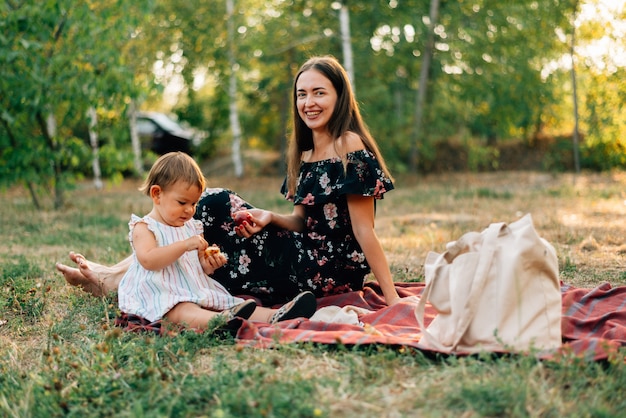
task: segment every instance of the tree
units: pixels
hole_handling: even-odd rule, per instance
[[[569,39],[565,37],[567,43],[575,42],[572,53],[575,57],[570,70],[576,73],[576,95],[579,99],[579,128],[585,141],[581,141],[581,166],[591,168],[604,170],[616,167],[626,167],[626,109],[623,104],[626,97],[626,63],[623,58],[626,45],[623,35],[623,23],[626,16],[626,8],[619,2],[611,2],[592,0],[580,3],[573,17],[572,27],[576,36],[574,42],[573,33]],[[574,84],[569,94],[574,95]]]
[[[89,152],[85,142],[74,135],[72,127],[80,123],[87,123],[87,112],[89,108],[122,106],[126,96],[132,92],[133,76],[120,53],[131,40],[136,20],[132,12],[137,10],[133,2],[122,0],[113,5],[104,1],[81,3],[58,0],[37,4],[4,2],[0,9],[0,15],[3,22],[0,55],[2,74],[0,85],[0,99],[4,111],[0,117],[4,134],[0,138],[2,145],[0,182],[5,186],[20,183],[29,188],[34,205],[40,207],[38,195],[42,190],[54,190],[54,208],[63,206],[63,191],[76,175],[76,169]]]
[[[228,42],[229,82],[228,94],[230,102],[229,104],[230,116],[230,120],[232,135],[232,157],[235,170],[235,174],[238,178],[243,176],[243,166],[241,154],[241,139],[242,135],[241,128],[239,121],[239,117],[237,99],[237,66],[234,33],[234,22],[233,20],[234,6],[233,0],[226,0],[227,6]]]
[[[350,31],[350,15],[347,0],[343,0],[339,6],[339,23],[343,56],[343,63],[353,88],[354,89],[355,87],[352,46],[352,41]]]
[[[417,172],[418,156],[418,148],[422,140],[423,126],[423,113],[429,81],[429,76],[432,57],[434,49],[435,28],[438,22],[439,6],[439,0],[431,0],[428,23],[427,39],[422,60],[416,100],[414,128],[414,134],[411,146],[410,171],[414,173]]]
[[[577,1],[574,5],[574,9],[572,14],[574,18],[571,25],[570,55],[571,61],[572,98],[573,106],[574,129],[573,132],[573,144],[574,164],[576,173],[580,174],[579,141],[579,120],[578,105],[577,84],[577,80],[575,68],[575,54],[576,36],[575,20],[578,10],[578,5]]]

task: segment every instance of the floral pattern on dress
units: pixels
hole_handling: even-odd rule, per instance
[[[231,215],[236,211],[252,207],[247,201],[228,189],[207,189],[201,198],[195,216],[203,222],[205,239],[219,245],[228,258],[228,263],[214,273],[213,277],[235,295],[251,295],[257,297],[266,305],[283,303],[304,290],[310,290],[318,297],[362,289],[365,277],[370,271],[364,255],[353,233],[347,203],[347,194],[354,194],[382,199],[384,194],[394,188],[391,180],[385,175],[374,155],[365,149],[347,154],[347,166],[338,158],[302,164],[295,195],[288,195],[285,181],[282,187],[283,196],[295,204],[304,206],[306,231],[299,233],[279,229],[271,225],[248,239],[238,237],[234,232],[234,221]]]

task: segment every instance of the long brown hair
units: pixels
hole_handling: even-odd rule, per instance
[[[349,131],[356,133],[362,140],[367,150],[373,153],[379,162],[384,173],[391,178],[383,158],[375,141],[363,120],[346,71],[333,56],[319,56],[310,58],[300,68],[293,82],[292,105],[293,130],[291,134],[287,159],[288,163],[287,172],[287,185],[290,193],[294,195],[303,152],[313,149],[313,132],[300,117],[297,106],[297,89],[296,85],[301,74],[309,70],[315,70],[330,80],[337,93],[337,100],[334,111],[329,120],[328,125],[329,132],[335,141]],[[345,164],[345,155],[342,156]]]

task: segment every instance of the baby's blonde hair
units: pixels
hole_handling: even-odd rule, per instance
[[[158,185],[164,190],[179,181],[181,181],[190,186],[197,186],[202,191],[205,189],[206,181],[201,169],[193,158],[182,152],[171,152],[161,156],[152,166],[146,179],[139,190],[150,197],[150,188],[154,185]]]

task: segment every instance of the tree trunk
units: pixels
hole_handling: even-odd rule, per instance
[[[134,165],[135,171],[139,177],[144,175],[144,169],[142,161],[142,154],[141,145],[139,137],[137,130],[136,115],[136,105],[134,101],[131,101],[128,108],[127,113],[129,124],[129,129],[131,141],[132,148],[134,157]]]
[[[27,181],[26,184],[28,189],[31,196],[32,201],[35,208],[35,209],[39,210],[41,209],[41,205],[38,198],[35,186],[32,181]]]
[[[353,56],[351,42],[349,11],[347,4],[347,0],[343,0],[339,13],[341,39],[344,62],[343,64],[350,80],[353,90],[355,89],[354,67],[353,62]]]
[[[229,96],[229,117],[233,139],[231,148],[235,174],[238,178],[243,176],[243,166],[241,152],[241,142],[242,132],[239,120],[237,101],[237,81],[236,77],[237,69],[237,64],[235,59],[234,24],[233,16],[234,10],[234,0],[227,0],[226,4],[227,8],[228,52],[230,71],[230,76],[228,92]]]
[[[572,32],[570,49],[571,67],[571,72],[572,86],[574,122],[573,141],[574,164],[576,174],[580,174],[579,149],[579,120],[578,109],[577,88],[575,66],[575,31],[576,33],[575,23],[577,3],[575,7],[574,17],[572,24]]]
[[[101,190],[103,187],[99,157],[98,135],[95,129],[97,122],[97,116],[96,109],[91,105],[88,110],[89,126],[89,134],[90,142],[92,149],[92,154],[93,158],[92,162],[92,166],[94,178],[94,185],[97,190]]]
[[[423,121],[424,105],[427,93],[427,88],[429,80],[430,67],[434,48],[434,30],[438,20],[439,0],[431,0],[429,15],[430,22],[429,23],[427,40],[423,57],[416,99],[415,118],[413,140],[411,145],[410,158],[410,171],[417,174],[419,155],[419,146],[423,140]]]
[[[58,156],[52,160],[54,175],[54,209],[60,209],[64,203],[64,190],[61,177],[62,175]],[[55,116],[50,112],[46,118],[45,128],[46,126],[46,135],[52,152],[56,155],[58,151],[58,146],[55,139],[57,132],[57,121]]]

